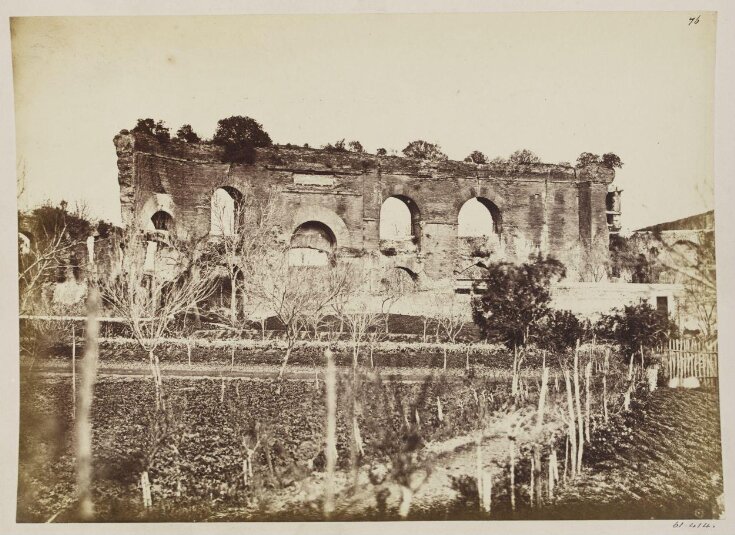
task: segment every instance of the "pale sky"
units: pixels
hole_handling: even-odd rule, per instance
[[[164,120],[173,132],[187,122],[204,138],[212,135],[219,119],[234,115],[247,115],[261,122],[275,142],[319,146],[342,138],[359,140],[370,153],[381,147],[400,151],[410,141],[418,138],[438,143],[450,158],[460,160],[476,149],[493,158],[527,147],[548,162],[575,161],[580,152],[616,152],[625,164],[615,180],[623,191],[623,226],[632,229],[712,209],[713,149],[712,121],[715,17],[702,12],[698,25],[689,25],[689,13],[601,13],[418,15],[356,15],[93,18],[16,18],[13,28],[14,77],[18,158],[25,170],[26,186],[21,208],[47,200],[87,201],[92,215],[120,221],[114,134],[145,117]]]

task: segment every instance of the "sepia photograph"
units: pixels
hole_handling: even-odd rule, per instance
[[[703,11],[364,12],[27,16],[8,17],[15,171],[16,209],[8,203],[8,229],[18,248],[7,252],[10,304],[8,332],[18,333],[18,352],[5,357],[17,380],[7,388],[18,401],[14,422],[3,429],[18,439],[13,473],[4,483],[15,489],[14,524],[124,523],[135,532],[156,532],[158,523],[280,522],[287,531],[302,522],[374,522],[365,530],[411,521],[501,521],[509,529],[523,521],[644,520],[674,528],[714,529],[725,515],[724,441],[721,426],[718,290],[715,201],[715,103],[718,12]]]

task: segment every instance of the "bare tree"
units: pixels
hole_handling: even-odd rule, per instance
[[[63,223],[61,227],[48,228],[41,226],[45,235],[36,237],[24,243],[19,255],[18,281],[20,294],[20,314],[37,312],[38,307],[43,307],[41,291],[44,284],[50,281],[55,273],[66,265],[65,261],[72,249],[81,243],[72,239],[67,231],[66,227]]]
[[[157,406],[163,406],[162,383],[159,359],[155,351],[173,319],[208,297],[212,290],[211,279],[199,272],[194,253],[186,250],[172,238],[171,245],[163,247],[161,253],[154,253],[159,261],[152,270],[146,269],[146,256],[150,256],[157,248],[157,243],[143,240],[143,235],[134,228],[129,228],[124,239],[124,253],[117,268],[108,275],[100,279],[100,287],[104,302],[114,315],[121,317],[131,330],[136,340],[149,356],[149,363],[155,385]]]
[[[371,332],[375,331],[382,315],[378,305],[379,296],[372,295],[369,290],[369,271],[355,266],[347,266],[340,278],[340,291],[334,293],[334,297],[332,301],[332,307],[336,315],[347,328],[349,334],[353,352],[353,369],[357,369],[359,362],[360,347],[366,342]]]
[[[248,298],[242,292],[247,291],[251,285],[245,279],[253,276],[269,250],[277,240],[277,229],[275,223],[277,206],[271,192],[265,199],[261,200],[251,194],[238,194],[232,200],[233,207],[215,202],[212,207],[212,229],[210,237],[206,244],[202,257],[208,268],[225,274],[230,284],[230,304],[229,317],[223,318],[229,327],[241,325],[238,321],[238,310],[243,311],[247,310],[247,305],[243,302],[242,307],[238,307],[238,292],[244,301]]]
[[[448,344],[455,344],[457,338],[463,329],[469,318],[469,304],[462,304],[457,298],[455,293],[451,290],[448,292],[443,292],[436,295],[437,300],[435,308],[436,314],[435,318],[440,332],[444,341],[443,347],[444,369],[447,369],[447,349]]]
[[[283,326],[286,343],[286,349],[278,377],[281,379],[299,334],[309,323],[309,318],[320,313],[329,306],[336,295],[342,291],[346,271],[337,266],[293,266],[289,264],[289,249],[282,239],[270,245],[270,250],[250,264],[248,275],[244,280],[248,293],[279,320]]]

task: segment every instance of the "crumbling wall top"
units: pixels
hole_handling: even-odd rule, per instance
[[[355,175],[376,171],[383,174],[403,175],[438,179],[455,177],[536,180],[547,180],[577,182],[594,182],[608,184],[615,178],[614,170],[595,164],[580,169],[565,165],[543,163],[529,164],[497,163],[479,164],[449,160],[434,162],[398,156],[379,156],[370,154],[300,147],[289,145],[274,145],[270,147],[256,149],[254,166],[270,169],[306,173],[323,173]],[[206,163],[216,163],[222,161],[223,149],[210,143],[188,143],[175,139],[163,143],[148,135],[123,130],[114,139],[119,158],[125,153],[142,152],[166,158]]]

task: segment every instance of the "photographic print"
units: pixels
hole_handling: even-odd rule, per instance
[[[19,427],[16,517],[18,523],[117,522],[663,520],[708,528],[725,514],[720,422],[714,176],[715,12],[656,12],[569,12],[56,17],[15,16],[10,20],[16,144],[19,359]]]

